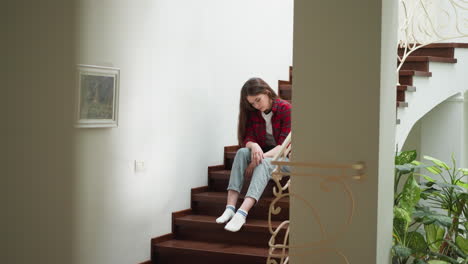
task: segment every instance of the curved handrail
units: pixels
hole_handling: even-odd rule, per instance
[[[464,1],[448,0],[444,1],[414,0],[400,0],[400,5],[403,16],[403,20],[399,28],[399,36],[398,47],[405,48],[401,57],[397,54],[397,58],[400,63],[396,70],[397,74],[410,54],[419,49],[428,45],[440,42],[444,42],[450,40],[468,37],[468,28],[465,24],[464,30],[461,29],[460,12],[464,12],[468,11],[468,2]],[[443,31],[447,31],[447,24],[451,21],[455,21],[454,32],[448,34]],[[443,15],[449,22],[436,24],[434,21],[438,15]],[[446,7],[439,6],[440,3],[447,3]]]

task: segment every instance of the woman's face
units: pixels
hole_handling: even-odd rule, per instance
[[[247,100],[252,106],[253,107],[258,110],[264,112],[270,109],[271,109],[272,103],[272,101],[268,95],[261,93],[253,96],[247,96]]]

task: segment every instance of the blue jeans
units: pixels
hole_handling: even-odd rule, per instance
[[[271,164],[272,158],[264,158],[260,164],[254,169],[252,176],[251,182],[247,192],[246,197],[250,197],[258,201],[270,179],[275,166]],[[240,193],[242,189],[244,181],[244,177],[245,171],[251,161],[251,153],[250,149],[246,148],[242,148],[237,151],[232,167],[229,184],[227,190],[232,190]],[[289,166],[283,166],[282,169],[283,172],[290,172]],[[289,161],[286,157],[283,161]]]

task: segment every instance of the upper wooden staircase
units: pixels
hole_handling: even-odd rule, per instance
[[[468,88],[466,84],[468,81],[468,43],[438,43],[429,45],[414,51],[407,59],[403,65],[399,73],[399,86],[397,86],[397,116],[396,143],[399,151],[402,148],[407,137],[415,123],[439,104],[451,97],[459,93],[463,93]],[[398,49],[399,56],[403,54],[403,49]],[[456,58],[460,56],[460,61]]]

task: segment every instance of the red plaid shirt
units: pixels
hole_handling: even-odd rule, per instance
[[[286,101],[279,99],[275,99],[272,103],[272,109],[273,115],[271,120],[272,124],[273,136],[275,140],[277,145],[281,145],[290,132],[291,130],[291,104]],[[262,116],[261,111],[256,110],[249,113],[246,129],[246,134],[243,143],[244,147],[248,141],[252,142],[257,143],[262,147],[266,147],[266,122]]]

